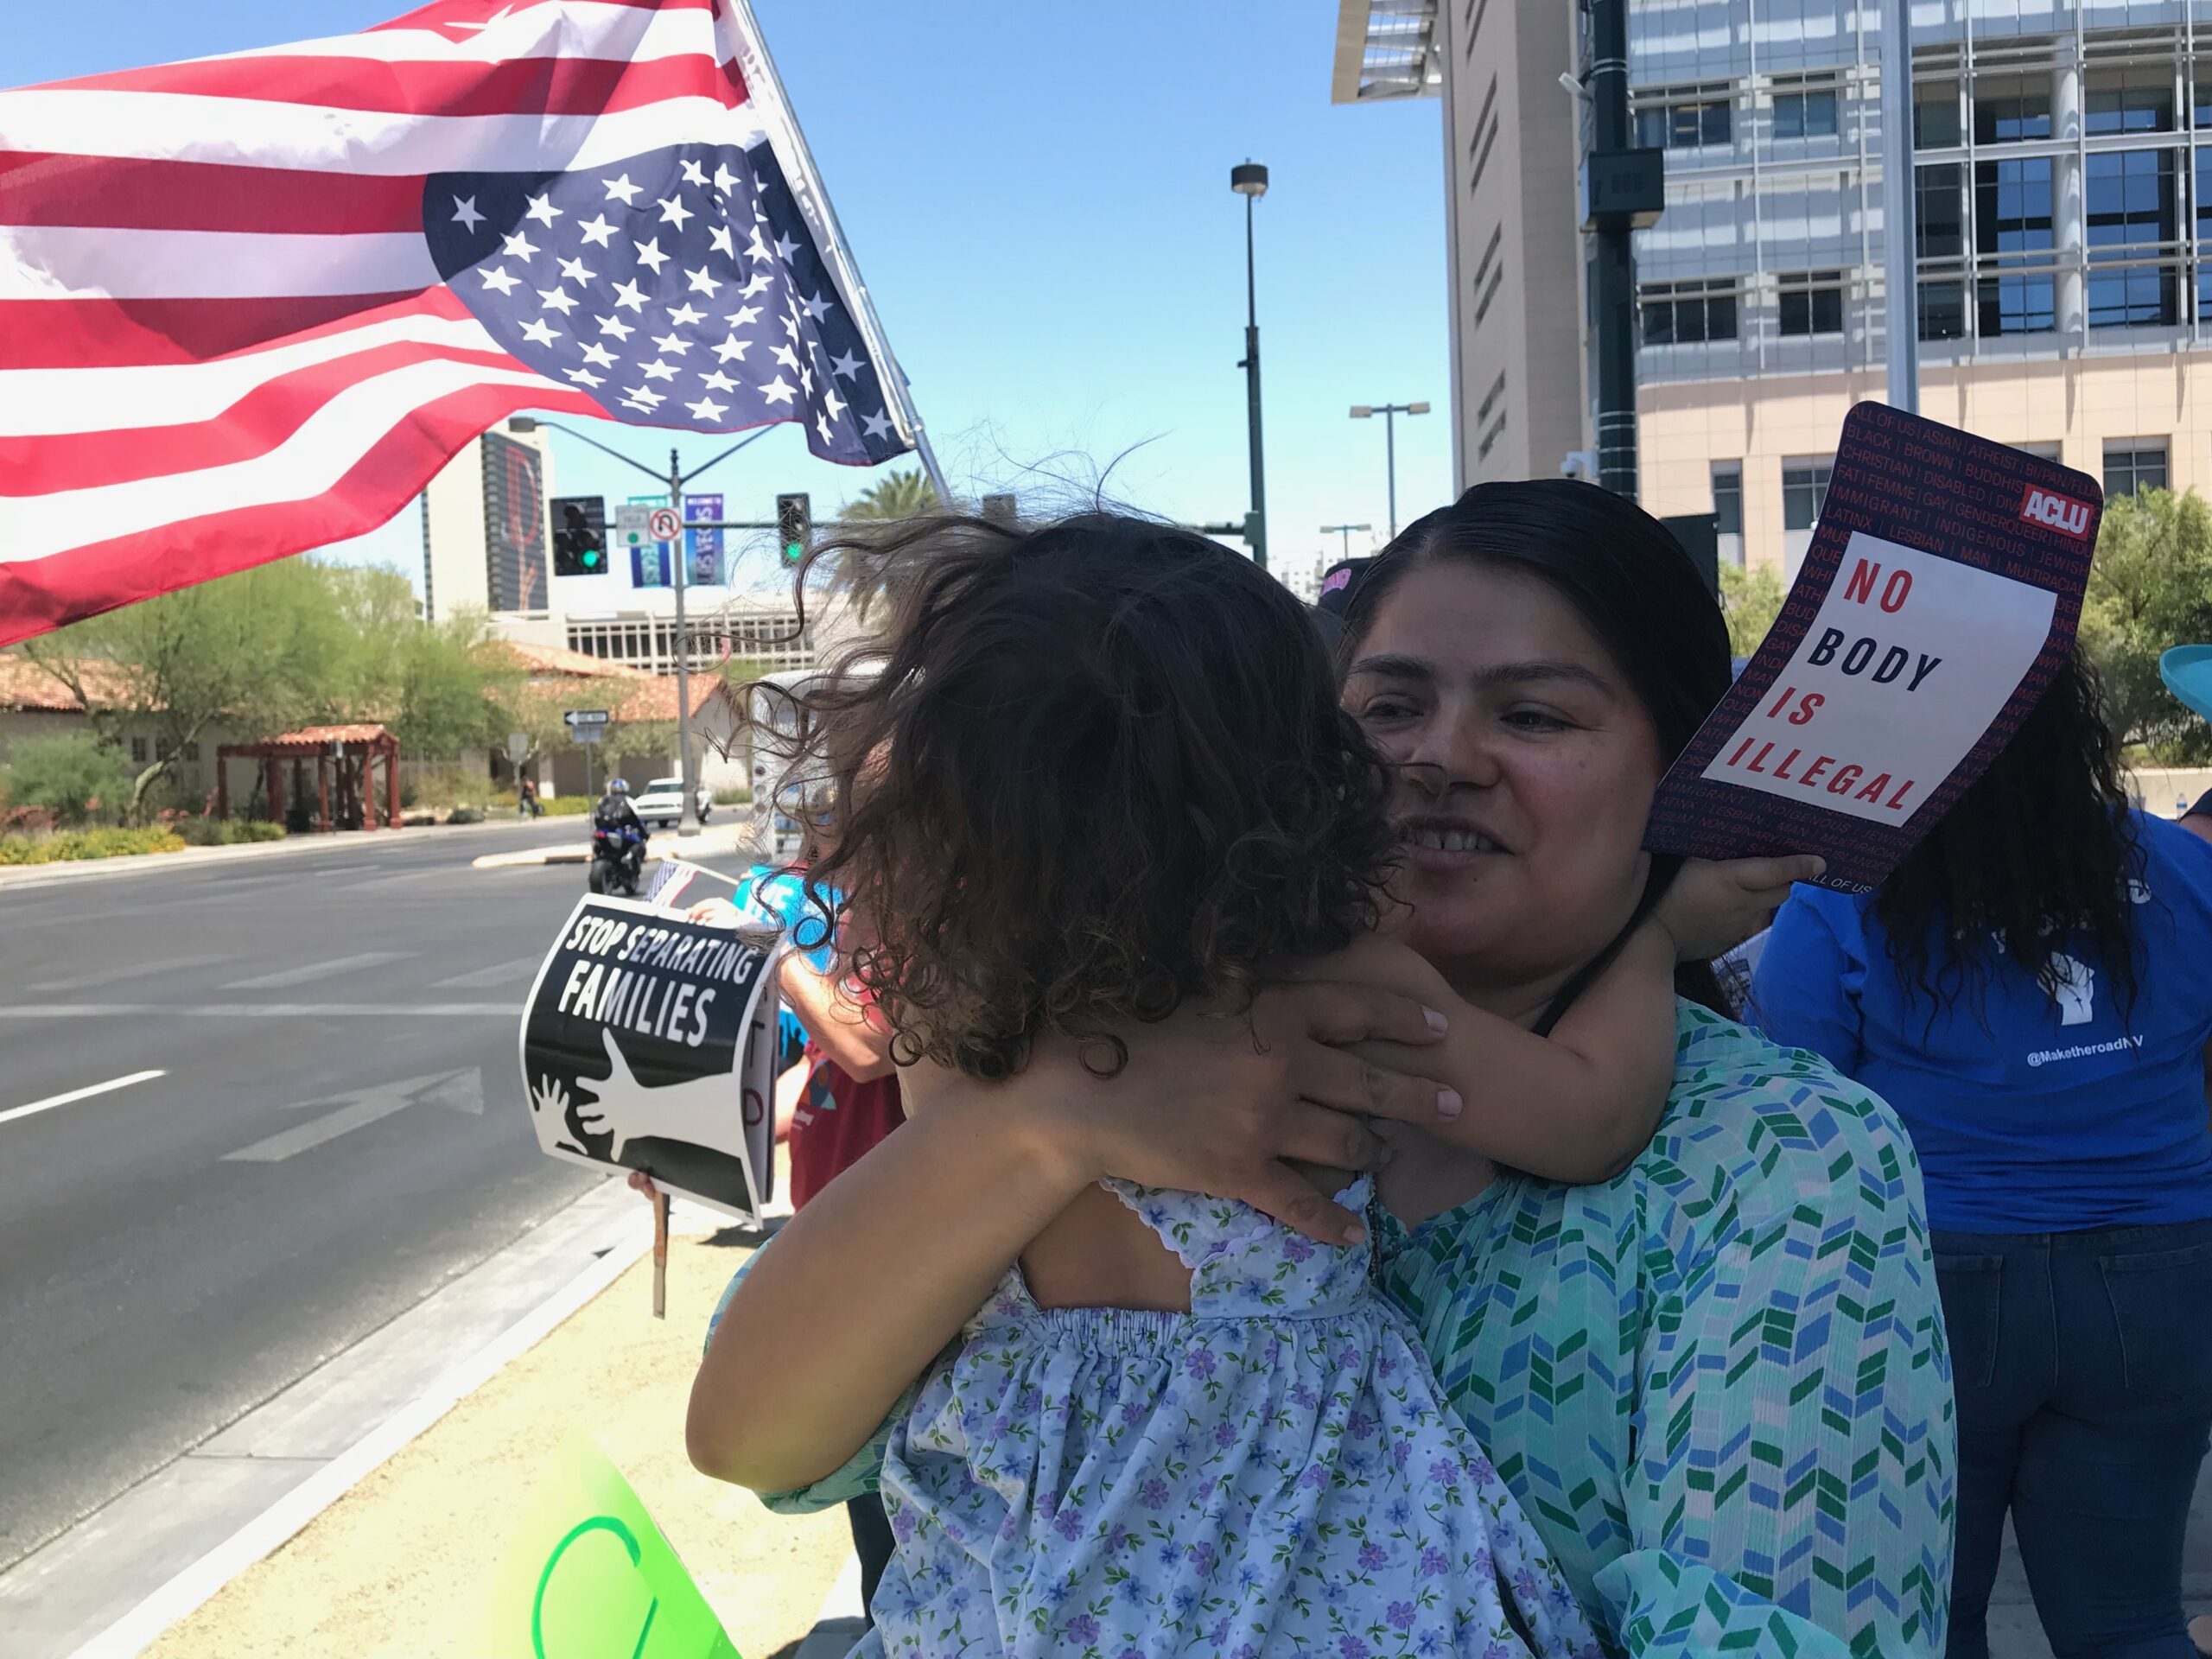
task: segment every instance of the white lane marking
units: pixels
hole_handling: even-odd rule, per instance
[[[434,982],[429,988],[441,989],[482,989],[524,981],[532,976],[543,960],[543,953],[514,959]]]
[[[464,1002],[434,1005],[385,1005],[293,1003],[222,1003],[195,1005],[134,1004],[11,1004],[0,1007],[0,1020],[11,1020],[155,1018],[165,1017],[299,1018],[396,1017],[411,1019],[446,1017],[518,1017],[525,1012],[523,1005],[490,1002]]]
[[[410,951],[372,951],[315,962],[226,983],[221,988],[227,990],[274,988],[312,982],[408,958],[416,954]]]
[[[31,1116],[167,1075],[162,1069],[143,1071],[79,1089],[0,1112],[0,1124]]]
[[[478,1116],[483,1110],[480,1070],[469,1070],[416,1077],[375,1086],[306,1105],[338,1104],[338,1109],[225,1155],[224,1160],[276,1164],[419,1103],[430,1101]]]
[[[46,982],[27,988],[41,995],[91,988],[135,977],[175,972],[232,960],[226,954],[207,954],[156,960],[139,960],[66,979]]]

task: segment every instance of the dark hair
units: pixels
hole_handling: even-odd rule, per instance
[[[2044,979],[2070,933],[2086,937],[2102,966],[2117,978],[2122,1008],[2131,1007],[2138,985],[2131,880],[2135,874],[2135,836],[2097,674],[2076,652],[2065,664],[1994,760],[1878,889],[1872,909],[1887,935],[1887,951],[1900,976],[1937,1001],[1942,982],[1985,989],[1992,951],[1998,950],[2033,977]]]
[[[888,603],[888,625],[863,672],[846,671],[800,696],[832,783],[837,844],[808,871],[810,886],[842,891],[851,968],[892,1025],[897,1058],[928,1058],[985,1079],[1019,1071],[1039,1033],[1104,1039],[1116,1069],[1124,1054],[1112,1022],[1163,1018],[1186,999],[1244,1001],[1265,963],[1340,950],[1371,925],[1393,855],[1387,772],[1359,726],[1340,711],[1328,657],[1288,590],[1228,549],[1171,526],[1099,512],[1027,532],[972,518],[913,520],[848,547],[862,592]]]
[[[1624,498],[1588,484],[1562,479],[1488,483],[1474,486],[1452,505],[1432,512],[1402,531],[1366,572],[1346,605],[1338,663],[1347,667],[1392,589],[1414,569],[1451,559],[1512,571],[1541,581],[1566,601],[1602,644],[1655,726],[1662,766],[1678,756],[1731,684],[1731,653],[1725,619],[1686,551],[1662,523]],[[1720,1013],[1734,1014],[1709,964],[1689,963],[1677,968],[1677,991]],[[1664,893],[1681,864],[1679,857],[1656,855],[1634,921],[1639,921]],[[1611,949],[1568,982],[1538,1026],[1545,1030],[1611,957]]]

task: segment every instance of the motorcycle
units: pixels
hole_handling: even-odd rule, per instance
[[[595,895],[616,893],[634,897],[639,894],[646,837],[643,830],[623,823],[611,827],[595,827],[592,830],[590,866],[588,874],[588,889]]]

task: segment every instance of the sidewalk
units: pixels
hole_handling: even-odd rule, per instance
[[[518,1506],[526,1502],[548,1453],[571,1425],[587,1429],[631,1481],[705,1593],[743,1659],[793,1659],[850,1560],[849,1532],[842,1510],[803,1518],[772,1516],[748,1493],[708,1480],[690,1467],[682,1440],[685,1405],[709,1312],[756,1237],[734,1229],[671,1239],[665,1321],[651,1317],[651,1258],[643,1260],[321,1514],[282,1548],[245,1572],[146,1649],[151,1659],[435,1659],[464,1654],[475,1612],[474,1589],[490,1581]]]
[[[473,824],[416,826],[404,830],[307,834],[278,841],[186,849],[176,852],[129,855],[114,857],[0,868],[0,890],[207,865],[343,851],[359,853],[403,845],[415,847],[454,838],[503,833],[511,837],[548,833],[554,821],[503,817]]]

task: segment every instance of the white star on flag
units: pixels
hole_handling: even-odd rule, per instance
[[[562,215],[563,210],[550,206],[550,196],[547,194],[531,198],[525,217],[537,220],[549,229],[553,228],[553,219]]]
[[[658,237],[648,242],[634,244],[639,263],[649,266],[657,276],[670,257],[660,249]]]
[[[626,173],[618,179],[605,182],[607,200],[620,199],[626,207],[633,206],[636,196],[640,193],[640,187],[633,184]]]
[[[483,286],[487,289],[495,289],[503,296],[511,292],[518,284],[518,280],[505,270],[503,266],[483,273]]]
[[[766,384],[762,389],[765,397],[770,404],[790,404],[794,401],[795,389],[779,374],[774,380]]]
[[[605,219],[602,214],[579,226],[586,245],[608,245],[617,227]]]
[[[472,232],[486,217],[476,209],[476,197],[462,198],[457,195],[454,199],[456,210],[452,222],[462,224]]]
[[[728,407],[709,398],[703,398],[687,406],[692,414],[701,420],[712,422],[721,420]]]

